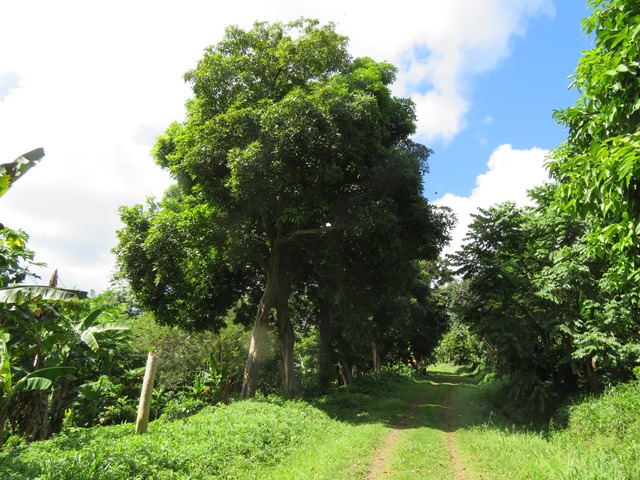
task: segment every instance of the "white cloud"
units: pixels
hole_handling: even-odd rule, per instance
[[[393,58],[404,66],[400,72],[398,89],[402,95],[411,95],[418,104],[418,133],[428,140],[439,138],[450,141],[465,125],[464,118],[469,108],[469,90],[475,76],[490,70],[510,54],[513,37],[525,35],[525,20],[532,15],[554,15],[553,4],[548,0],[478,0],[471,2],[464,0],[450,0],[446,2],[433,3],[424,16],[418,14],[409,16],[407,29],[411,38],[410,47],[402,51],[402,58]],[[407,27],[406,22],[399,22],[403,27]],[[445,119],[441,123],[436,119]]]
[[[524,34],[527,17],[550,13],[551,0],[449,0],[445,2],[425,2],[421,0],[401,0],[386,8],[364,8],[361,3],[338,0],[319,2],[249,0],[241,4],[188,0],[179,3],[162,0],[87,2],[83,0],[37,0],[3,4],[4,23],[0,35],[0,76],[5,85],[0,106],[0,164],[34,148],[45,147],[46,156],[40,165],[28,173],[0,202],[0,221],[14,228],[22,228],[31,235],[30,245],[50,267],[43,277],[57,267],[67,287],[104,289],[114,261],[109,251],[115,244],[115,231],[119,224],[117,206],[143,202],[147,195],[160,195],[170,180],[151,160],[149,153],[154,137],[175,120],[181,120],[189,90],[181,76],[195,65],[205,47],[220,41],[225,26],[235,23],[247,29],[257,20],[290,20],[304,16],[337,23],[339,31],[350,37],[352,54],[391,62],[401,67],[395,93],[416,99],[419,133],[422,137],[452,139],[463,128],[470,105],[469,86],[475,75],[489,70],[509,54],[512,37]]]
[[[458,222],[452,234],[452,242],[446,249],[444,253],[452,253],[458,250],[461,246],[471,220],[471,214],[477,213],[478,208],[487,208],[495,204],[512,201],[521,206],[530,205],[531,201],[527,196],[527,191],[533,187],[540,186],[549,180],[548,174],[544,166],[545,159],[549,152],[539,148],[533,148],[526,150],[514,150],[511,145],[506,144],[500,146],[493,151],[487,164],[488,170],[477,177],[475,187],[469,196],[459,196],[448,193],[433,203],[437,205],[450,207],[456,214]]]
[[[420,121],[418,124],[417,135],[422,136],[431,141],[434,137],[440,137],[446,140],[451,140],[464,126],[464,119],[469,107],[468,102],[466,101],[455,92],[451,93],[447,92],[439,92],[432,90],[425,94],[417,94],[412,97],[416,105],[416,113]]]

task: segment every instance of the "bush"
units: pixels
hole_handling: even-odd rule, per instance
[[[137,415],[137,390],[118,383],[114,383],[109,377],[102,375],[96,381],[83,384],[78,389],[78,397],[67,412],[64,422],[64,427],[90,427],[97,424],[108,425],[134,421]]]

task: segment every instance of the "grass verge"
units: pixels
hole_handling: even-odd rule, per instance
[[[634,382],[613,389],[601,396],[583,401],[569,408],[568,427],[562,428],[532,429],[514,424],[494,409],[481,392],[481,387],[477,385],[463,385],[456,389],[453,406],[458,413],[456,437],[460,451],[471,478],[488,480],[501,479],[510,480],[529,479],[578,480],[627,480],[640,478],[640,382]]]

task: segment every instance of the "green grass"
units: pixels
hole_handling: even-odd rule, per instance
[[[132,424],[75,431],[65,435],[60,435],[49,441],[36,443],[0,454],[0,473],[3,478],[81,479],[150,478],[222,478],[252,478],[245,476],[259,466],[270,466],[278,463],[315,433],[331,424],[330,418],[322,412],[302,402],[289,402],[281,404],[260,401],[256,402],[239,402],[202,412],[185,420],[166,423],[156,422],[151,425],[148,434],[134,437]]]
[[[411,419],[402,431],[397,449],[390,460],[388,468],[390,473],[387,477],[399,480],[421,478],[425,477],[436,480],[454,478],[447,449],[446,436],[443,413],[445,396],[448,389],[448,385],[425,381],[420,384],[424,400],[419,403]]]
[[[152,422],[146,435],[133,436],[133,424],[75,430],[46,441],[25,445],[0,453],[0,478],[23,479],[178,479],[302,479],[306,478],[345,479],[361,476],[367,471],[375,446],[393,423],[401,417],[407,402],[414,397],[415,384],[394,376],[385,379],[365,378],[350,390],[340,389],[332,395],[316,400],[315,405],[302,401],[285,401],[270,397],[209,408],[187,419],[170,422]]]

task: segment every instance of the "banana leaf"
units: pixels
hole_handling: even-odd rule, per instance
[[[44,156],[44,149],[38,148],[22,155],[10,163],[0,165],[0,197],[5,194],[16,180],[32,167],[36,165]]]
[[[46,390],[51,388],[55,379],[72,374],[76,370],[72,367],[48,367],[30,373],[18,381],[15,386],[16,390]]]
[[[94,351],[99,351],[99,345],[94,335],[96,333],[118,330],[131,330],[132,324],[125,322],[109,322],[91,326],[85,329],[81,329],[85,324],[86,317],[80,324],[78,330],[81,340]],[[102,314],[102,308],[90,313],[88,317],[97,312]],[[96,315],[93,320],[98,317]]]
[[[57,302],[79,300],[87,298],[88,294],[83,291],[44,286],[30,286],[21,285],[16,286],[0,288],[0,303],[20,305],[36,300]]]

